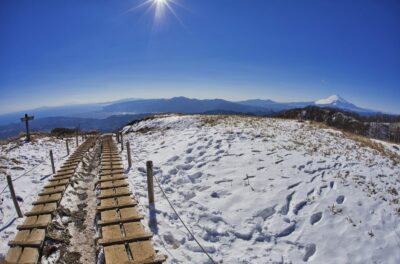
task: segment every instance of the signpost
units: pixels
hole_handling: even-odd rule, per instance
[[[29,121],[33,120],[34,118],[34,116],[28,116],[28,114],[24,114],[26,115],[20,119],[22,120],[20,121],[25,122],[26,128],[26,141],[29,142],[30,140],[29,125]]]

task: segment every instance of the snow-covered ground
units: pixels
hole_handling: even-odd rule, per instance
[[[145,161],[153,160],[155,174],[166,194],[181,217],[214,260],[219,263],[358,263],[400,263],[400,146],[380,141],[354,141],[338,131],[307,123],[265,118],[203,116],[181,116],[169,115],[143,121],[125,129],[124,140],[129,140],[131,145],[133,165],[128,174],[131,187],[140,203],[139,209],[146,217],[145,224],[150,223],[157,249],[168,256],[168,263],[210,263],[206,256],[184,228],[155,182],[156,200],[156,213],[150,216],[148,208]],[[0,146],[0,258],[8,251],[7,242],[15,236],[16,226],[23,221],[17,218],[7,186],[5,175],[11,175],[23,212],[29,211],[33,201],[51,175],[48,150],[53,149],[57,167],[61,166],[66,157],[65,142],[48,137],[42,137],[31,143],[14,142]],[[126,148],[121,152],[126,169]],[[76,148],[71,141],[71,152]]]
[[[207,263],[207,258],[187,232],[156,185],[156,214],[149,218],[147,198],[145,160],[153,160],[155,175],[181,217],[217,263],[321,263],[400,263],[400,184],[399,145],[384,143],[383,147],[390,157],[363,144],[346,137],[340,132],[315,126],[309,123],[263,118],[192,116],[164,116],[134,124],[125,128],[124,140],[130,141],[134,162],[129,174],[131,187],[140,203],[140,210],[152,224],[156,247],[169,257],[168,263]],[[122,155],[127,168],[125,149]]]
[[[19,201],[20,207],[23,213],[28,212],[32,206],[32,203],[37,199],[37,195],[42,189],[52,174],[49,155],[49,151],[52,150],[55,161],[55,166],[57,170],[67,157],[65,141],[49,137],[40,137],[29,143],[25,143],[22,138],[4,145],[0,145],[0,258],[6,254],[8,250],[7,244],[9,240],[13,239],[17,231],[16,227],[23,222],[23,218],[17,218],[17,214],[11,198],[6,179],[6,175],[10,175],[13,180],[13,185]],[[71,153],[76,149],[75,140],[71,140],[69,145]]]

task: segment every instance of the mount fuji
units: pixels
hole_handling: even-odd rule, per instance
[[[359,107],[348,101],[338,95],[332,95],[328,97],[314,101],[304,102],[292,102],[286,103],[276,102],[268,99],[266,100],[260,100],[260,99],[241,101],[237,103],[245,105],[261,107],[269,109],[276,112],[281,111],[288,110],[296,108],[301,108],[309,106],[316,106],[324,108],[334,108],[338,109],[357,113],[363,115],[368,115],[380,113],[379,111],[372,110]]]
[[[353,112],[356,112],[360,114],[370,114],[377,113],[377,111],[361,108],[347,101],[341,97],[337,95],[333,95],[326,98],[318,100],[314,102],[314,105],[321,107],[325,107],[336,108]]]

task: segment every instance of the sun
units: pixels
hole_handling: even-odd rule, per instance
[[[153,0],[156,5],[163,5],[167,4],[168,0]]]
[[[148,10],[152,10],[154,14],[154,20],[155,24],[163,24],[167,18],[168,13],[172,15],[178,20],[181,25],[183,25],[182,21],[180,19],[174,9],[174,7],[178,6],[182,6],[179,2],[182,0],[140,0],[143,2],[127,11],[128,12],[129,12],[142,7],[146,8]]]

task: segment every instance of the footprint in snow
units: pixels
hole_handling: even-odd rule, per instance
[[[268,218],[275,214],[276,211],[275,208],[277,205],[275,204],[274,206],[265,208],[265,209],[259,211],[253,216],[256,217],[262,217],[264,221]]]
[[[191,163],[194,159],[194,157],[192,156],[188,156],[187,158],[186,156],[185,162],[186,164]]]
[[[288,211],[289,211],[290,203],[294,194],[295,194],[295,191],[293,192],[286,197],[286,204],[281,208],[280,213],[283,215],[287,215]]]
[[[288,186],[287,188],[288,190],[296,187],[303,182],[301,181],[300,181],[296,183]]]
[[[310,243],[305,246],[305,251],[306,251],[304,256],[303,259],[304,262],[307,262],[311,256],[312,257],[315,254],[316,250],[316,245],[314,243]]]
[[[318,213],[314,213],[310,218],[310,222],[312,226],[313,225],[317,223],[322,219],[323,213],[321,212],[316,212]]]
[[[336,202],[339,204],[342,204],[344,202],[345,196],[344,195],[340,195],[336,198]]]
[[[276,237],[284,237],[288,236],[295,231],[296,227],[296,223],[293,223],[291,224],[286,228],[277,234],[276,233]]]
[[[300,210],[304,208],[303,207],[307,204],[307,201],[302,201],[296,205],[293,210],[293,212],[296,216]]]
[[[178,160],[179,158],[179,156],[175,156],[171,157],[171,158],[166,161],[168,162],[174,162]]]

